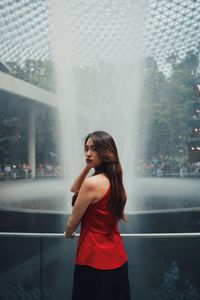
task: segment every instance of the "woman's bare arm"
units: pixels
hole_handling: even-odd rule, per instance
[[[64,234],[66,238],[73,238],[74,236],[75,231],[78,226],[80,222],[82,217],[90,203],[92,202],[95,196],[95,187],[94,183],[89,180],[91,179],[86,179],[83,183],[81,187],[75,204],[71,214],[67,222],[67,226],[66,230]]]
[[[72,185],[71,190],[70,188],[71,192],[75,193],[79,192],[80,189],[83,182],[86,178],[88,174],[91,169],[91,167],[87,165],[82,169],[82,170],[78,177],[77,177]]]

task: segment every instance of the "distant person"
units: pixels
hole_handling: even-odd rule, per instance
[[[85,142],[85,151],[86,165],[77,178],[72,186],[71,191],[75,193],[73,200],[73,208],[72,213],[68,220],[66,231],[64,234],[66,238],[74,238],[76,229],[81,222],[81,229],[77,252],[76,256],[72,296],[72,300],[130,300],[130,293],[128,273],[128,259],[118,227],[118,222],[121,220],[127,221],[124,214],[124,209],[127,198],[122,179],[122,171],[115,142],[109,134],[103,131],[97,131],[87,135]],[[87,177],[89,172],[94,167],[94,172],[93,176]]]
[[[28,163],[24,163],[23,166],[24,175],[25,179],[28,179],[29,170]]]
[[[11,169],[10,165],[8,165],[6,164],[4,169],[5,173],[5,177],[6,179],[10,179]]]
[[[38,173],[39,177],[43,178],[44,176],[44,167],[42,163],[40,163],[38,167],[38,171],[39,175]]]
[[[17,178],[17,173],[16,166],[14,163],[12,166],[12,170],[11,168],[12,172],[12,178],[15,179]]]

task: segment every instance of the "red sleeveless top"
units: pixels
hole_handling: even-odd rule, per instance
[[[87,265],[99,269],[105,270],[114,269],[119,267],[125,263],[128,259],[118,227],[117,221],[113,214],[109,211],[108,207],[108,203],[110,192],[110,186],[108,190],[102,199],[95,203],[89,205],[81,220],[81,230],[79,239],[77,252],[76,259],[75,263],[79,265]]]

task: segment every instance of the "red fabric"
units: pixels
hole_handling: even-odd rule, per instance
[[[76,259],[76,264],[83,265],[88,265],[95,268],[105,270],[114,269],[119,267],[125,263],[128,259],[118,227],[118,225],[115,218],[108,208],[108,203],[110,191],[110,187],[107,192],[103,198],[97,202],[93,204],[89,205],[82,219],[81,224],[81,231],[79,239],[77,252]]]

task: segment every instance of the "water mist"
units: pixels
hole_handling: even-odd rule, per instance
[[[143,10],[142,2],[138,6],[134,4],[126,8],[127,19],[119,12],[125,9],[119,6],[119,11],[114,10],[114,2],[108,7],[105,3],[100,5],[89,0],[90,7],[86,12],[81,3],[73,4],[67,4],[63,1],[52,1],[52,21],[54,30],[53,39],[55,46],[57,89],[57,102],[60,113],[61,131],[61,137],[58,142],[61,143],[62,163],[65,170],[67,189],[85,164],[83,149],[84,138],[90,131],[103,130],[108,132],[115,138],[124,172],[124,180],[128,195],[127,210],[131,209],[134,196],[134,179],[138,127],[138,110],[142,78],[141,76],[142,64],[138,58],[140,49],[138,34],[141,38]],[[137,19],[140,15],[137,26],[129,22],[130,16]],[[111,16],[103,15],[101,8],[103,4],[105,11],[109,9]],[[66,209],[71,209],[69,201]],[[129,15],[128,8],[133,9]]]

